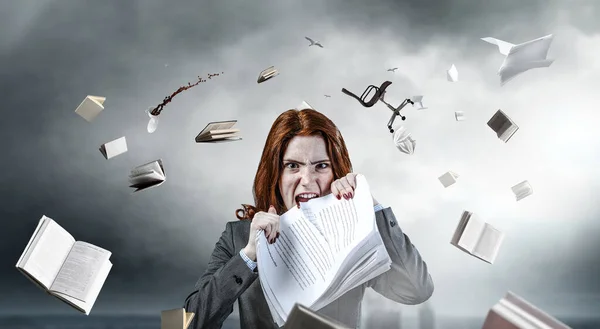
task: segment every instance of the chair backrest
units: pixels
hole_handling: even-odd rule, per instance
[[[384,93],[388,86],[393,83],[390,81],[386,81],[381,84],[380,88],[373,85],[369,85],[365,90],[361,96],[359,97],[345,88],[342,88],[342,92],[354,98],[365,107],[371,107],[377,103],[380,99],[381,95]],[[365,101],[366,98],[372,90],[376,91],[369,101]]]

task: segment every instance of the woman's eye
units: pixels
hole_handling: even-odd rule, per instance
[[[284,166],[287,168],[292,169],[297,169],[297,164],[295,163],[288,163]]]
[[[325,169],[329,167],[330,166],[326,163],[321,163],[317,165],[317,169]]]

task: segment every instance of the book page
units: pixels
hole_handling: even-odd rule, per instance
[[[56,292],[64,294],[85,302],[89,295],[90,289],[96,278],[100,269],[110,258],[111,252],[101,248],[85,242],[78,241],[73,246],[50,289],[52,292]]]
[[[130,177],[134,177],[139,175],[143,175],[149,172],[153,171],[162,175],[164,172],[161,164],[160,164],[158,160],[137,167],[131,170],[130,175]]]
[[[164,176],[160,174],[161,173],[154,171],[153,171],[143,174],[131,177],[130,178],[129,180],[130,184],[134,186],[142,184],[146,184],[154,182],[159,182],[164,180]]]
[[[21,266],[22,270],[28,273],[34,279],[47,289],[51,286],[71,249],[75,242],[75,240],[69,233],[53,220],[45,216],[41,219],[47,223],[44,228],[37,233],[39,237],[30,247],[30,252],[28,256],[23,259]]]
[[[75,298],[68,295],[57,292],[51,292],[51,294],[60,299],[64,301],[78,310],[88,315],[91,311],[104,284],[113,265],[108,259],[101,267],[99,271],[95,281],[91,285],[90,292],[88,297],[85,302]]]
[[[311,305],[325,289],[328,284],[332,260],[325,241],[316,228],[305,218],[299,209],[294,207],[280,217],[280,236],[274,244],[269,244],[264,233],[259,234],[257,246],[257,254],[261,284],[269,288],[268,290],[276,294],[275,298],[279,305],[273,305],[277,310],[281,307],[284,312],[289,312],[295,302],[301,302],[307,305]]]
[[[472,253],[476,247],[482,233],[484,229],[485,223],[472,214],[468,221],[458,242],[458,246],[464,249],[470,253]]]
[[[473,254],[491,263],[495,260],[504,236],[504,234],[489,224],[486,223],[482,233],[479,240],[476,245],[473,251]]]

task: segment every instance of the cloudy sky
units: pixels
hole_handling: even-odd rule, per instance
[[[556,316],[588,316],[600,308],[600,210],[596,193],[600,192],[600,135],[597,105],[600,71],[599,5],[591,1],[508,0],[475,4],[457,0],[394,1],[390,0],[266,1],[137,1],[25,0],[0,3],[0,88],[3,98],[0,134],[3,145],[0,191],[2,227],[0,234],[0,310],[16,314],[35,307],[40,313],[73,312],[33,285],[13,268],[42,214],[52,218],[79,239],[110,249],[114,266],[92,313],[153,313],[180,305],[202,272],[218,237],[240,204],[252,202],[252,183],[268,130],[278,114],[305,101],[332,119],[343,133],[356,171],[366,176],[376,199],[393,209],[400,224],[427,261],[437,289],[430,302],[439,314],[482,316],[509,289]],[[411,95],[423,94],[427,110],[406,109],[404,125],[417,142],[416,153],[408,157],[396,149],[386,126],[391,112],[382,104],[366,109],[340,91],[343,86],[359,95],[369,83],[377,85],[392,80],[386,99],[394,104]],[[556,59],[550,68],[529,71],[501,87],[496,73],[503,59],[496,47],[478,39],[491,36],[517,44],[549,34],[555,34],[549,57]],[[463,209],[472,211],[507,234],[495,265],[486,264],[457,250],[448,243]],[[160,187],[132,195],[126,179],[132,167],[162,157],[168,181]],[[244,138],[241,142],[211,145],[194,143],[194,137],[209,121],[237,119]],[[175,97],[162,113],[157,132],[148,135],[146,110],[198,75],[225,73]],[[508,143],[500,142],[485,123],[500,108],[521,127]],[[90,124],[73,112],[86,95],[106,96],[105,110]],[[129,152],[107,161],[98,151],[99,145],[126,135]],[[535,189],[533,195],[516,203],[510,187],[527,179]],[[454,186],[444,189],[436,178],[450,169],[461,176]],[[259,72],[273,64],[282,74],[262,84],[255,83]],[[459,71],[459,82],[448,83],[445,72],[453,63]],[[309,47],[305,35],[321,41],[325,48]],[[454,111],[465,111],[466,121],[455,122]],[[368,294],[368,302],[379,301],[378,294]],[[385,71],[398,66],[396,73]]]

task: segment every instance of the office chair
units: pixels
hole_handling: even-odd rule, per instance
[[[368,86],[360,97],[357,96],[353,93],[342,87],[342,92],[356,99],[359,103],[365,107],[371,107],[379,101],[383,102],[393,113],[387,125],[391,134],[395,131],[392,127],[396,116],[400,116],[403,121],[407,118],[399,113],[408,103],[414,105],[413,101],[409,99],[405,99],[397,108],[395,108],[384,100],[385,93],[388,86],[393,83],[390,81],[384,81],[379,88],[371,84]],[[370,100],[366,101],[366,99],[369,93],[374,90],[376,91]]]

